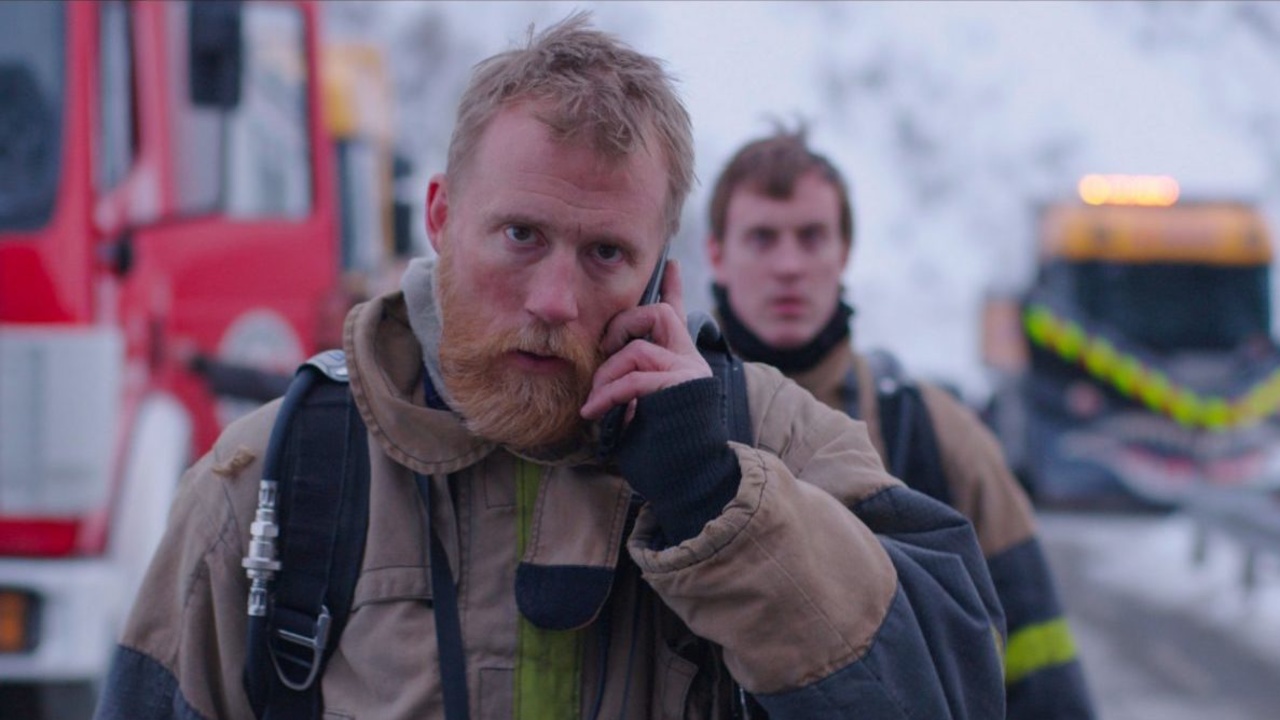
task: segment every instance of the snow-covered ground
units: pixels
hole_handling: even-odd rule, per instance
[[[1050,559],[1101,720],[1271,720],[1280,708],[1280,609],[1280,564],[1275,556],[1262,557],[1254,590],[1246,591],[1242,582],[1243,548],[1220,534],[1211,533],[1204,563],[1193,562],[1197,526],[1185,516],[1167,517],[1041,513],[1041,537]]]
[[[1245,548],[1218,530],[1210,530],[1203,563],[1193,561],[1198,524],[1187,516],[1174,516],[1113,526],[1104,521],[1087,528],[1087,542],[1096,549],[1092,565],[1086,569],[1086,577],[1095,586],[1112,588],[1114,592],[1134,598],[1152,609],[1181,614],[1216,631],[1238,639],[1250,651],[1280,667],[1280,554],[1259,555],[1256,585],[1249,591],[1244,585]]]

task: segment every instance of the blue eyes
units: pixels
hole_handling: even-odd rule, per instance
[[[531,228],[524,226],[512,225],[504,228],[504,233],[507,238],[513,242],[519,244],[527,244],[536,240],[536,234]]]
[[[606,263],[613,263],[621,261],[624,256],[622,251],[619,247],[611,245],[602,245],[595,246],[594,252],[597,258]]]
[[[514,245],[522,248],[532,246],[541,241],[539,233],[531,226],[514,224],[503,226],[502,231],[505,238]],[[590,247],[589,252],[592,258],[601,263],[608,265],[618,264],[626,260],[626,254],[622,247],[613,244],[599,243]]]

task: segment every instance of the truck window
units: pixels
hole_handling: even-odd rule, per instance
[[[228,111],[193,106],[190,99],[187,36],[189,3],[181,2],[170,5],[171,109],[173,123],[176,194],[180,212],[187,214],[221,213],[234,219],[303,218],[311,211],[313,177],[311,163],[308,101],[308,69],[305,51],[305,20],[299,8],[273,3],[247,3],[243,5],[242,31],[244,54],[239,105]]]
[[[27,2],[0,2],[0,230],[33,230],[45,225],[52,214],[56,197],[60,158],[65,66],[65,5],[34,0]]]
[[[298,8],[263,3],[245,5],[245,62],[241,104],[234,114],[229,132],[228,213],[234,217],[256,217],[267,216],[304,217],[310,210],[311,182],[307,95],[307,67],[304,43],[304,19]]]
[[[1157,352],[1169,352],[1180,349],[1201,350],[1229,350],[1260,336],[1265,337],[1270,333],[1268,267],[1170,263],[1140,264],[1091,262],[1074,265],[1071,272],[1076,276],[1076,294],[1087,317],[1111,326],[1123,336]]]
[[[100,99],[96,178],[98,189],[103,190],[111,189],[122,180],[130,169],[137,147],[136,128],[134,122],[134,87],[132,65],[132,24],[129,6],[121,0],[110,0],[100,5],[99,23],[100,27],[99,64]]]

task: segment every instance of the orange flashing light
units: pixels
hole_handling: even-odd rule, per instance
[[[21,652],[28,648],[30,639],[27,634],[28,618],[28,598],[23,594],[12,591],[0,591],[0,654],[7,654]]]
[[[1167,176],[1145,175],[1115,175],[1092,174],[1082,177],[1078,184],[1078,191],[1082,200],[1088,205],[1127,205],[1165,207],[1175,205],[1179,195],[1179,185],[1174,178]]]

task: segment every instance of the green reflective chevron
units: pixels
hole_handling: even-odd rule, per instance
[[[1152,411],[1168,416],[1186,427],[1221,431],[1253,425],[1280,411],[1280,369],[1276,371],[1235,398],[1200,395],[1191,389],[1171,382],[1166,375],[1132,355],[1120,351],[1105,338],[1088,334],[1078,323],[1056,316],[1047,306],[1036,304],[1028,307],[1024,315],[1024,327],[1031,342],[1070,363],[1081,365],[1090,376],[1113,387],[1121,394],[1139,401]]]

